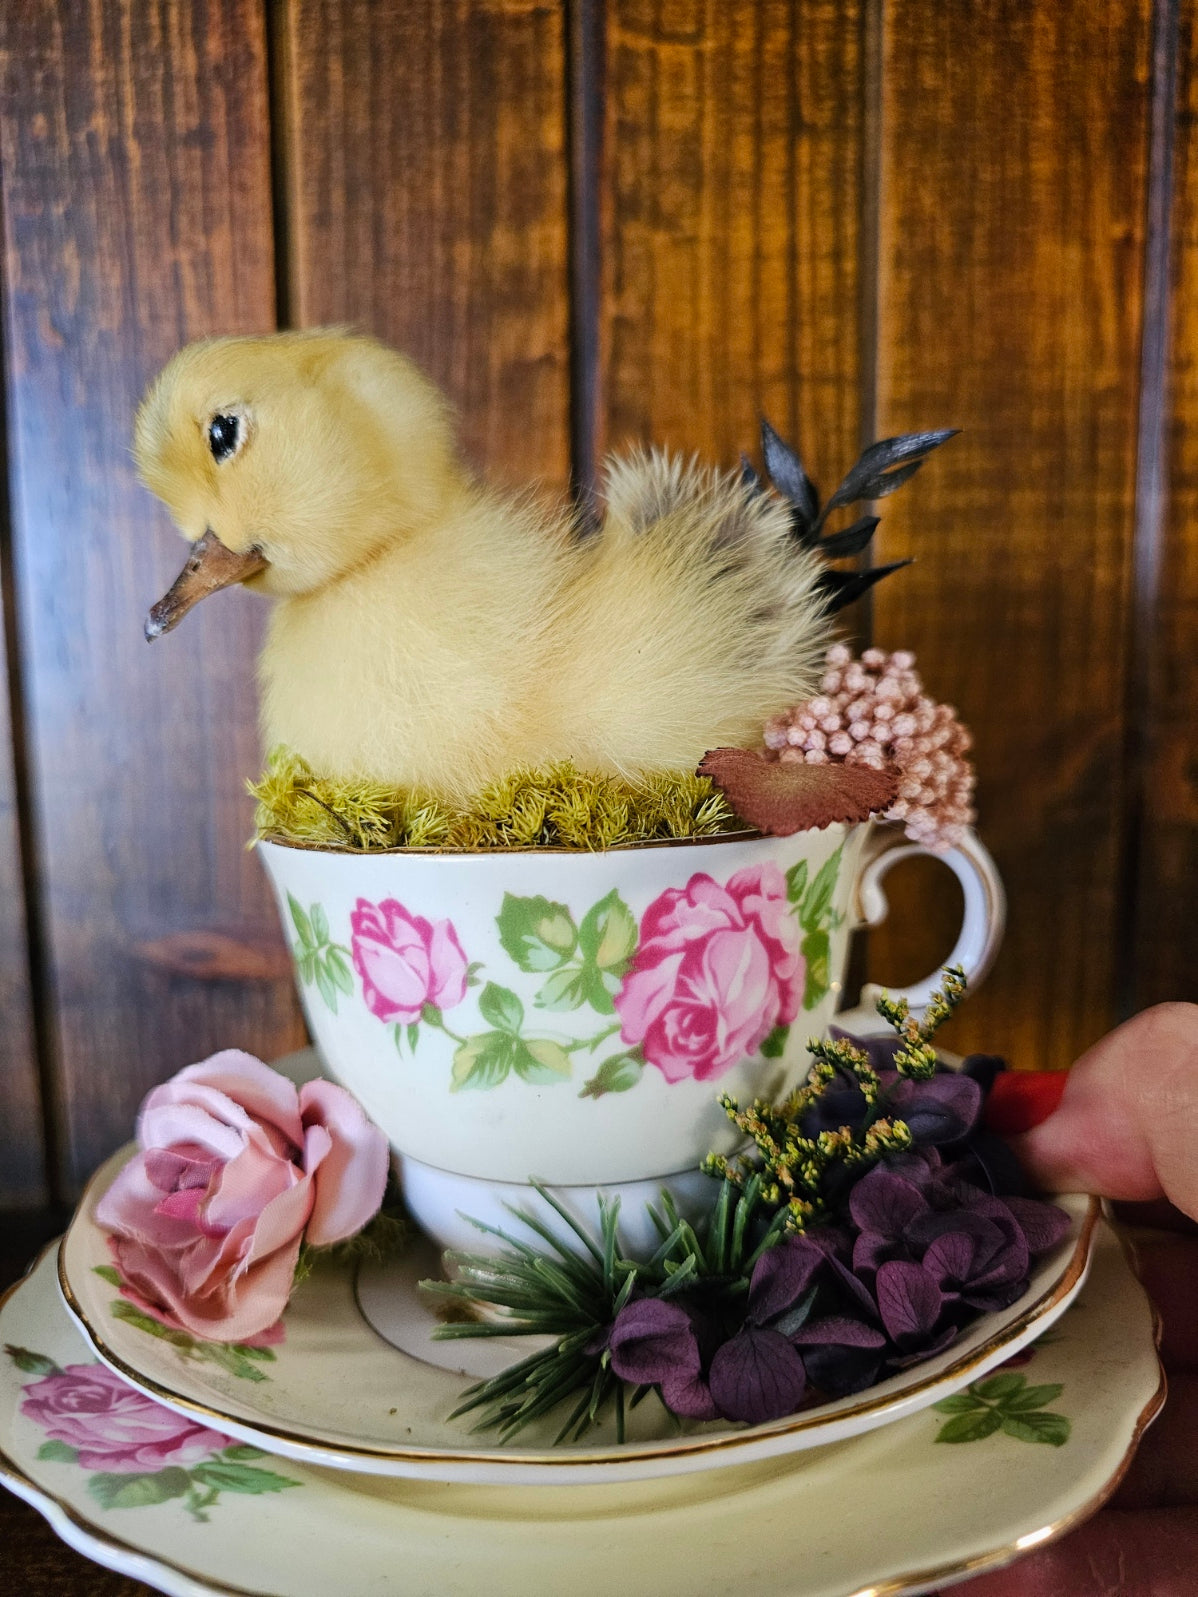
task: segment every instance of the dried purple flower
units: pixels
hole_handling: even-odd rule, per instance
[[[786,1337],[774,1329],[746,1325],[716,1351],[711,1364],[709,1383],[712,1398],[720,1413],[726,1418],[758,1424],[793,1413],[803,1401],[807,1380],[802,1359]]]
[[[699,1375],[701,1360],[691,1316],[678,1304],[658,1298],[642,1298],[630,1302],[620,1309],[610,1329],[608,1341],[612,1368],[621,1379],[637,1385],[657,1384],[672,1377],[691,1378]]]

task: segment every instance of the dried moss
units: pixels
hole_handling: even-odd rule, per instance
[[[635,783],[618,777],[586,774],[565,763],[542,769],[518,770],[480,790],[469,803],[457,809],[420,790],[395,790],[376,783],[339,781],[319,777],[292,752],[279,748],[271,754],[265,774],[248,789],[257,802],[256,823],[259,837],[360,853],[393,848],[434,848],[467,852],[536,847],[596,850],[652,841],[689,839],[747,830],[709,780],[685,772],[659,773]]]

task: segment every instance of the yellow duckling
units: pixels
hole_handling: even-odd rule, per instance
[[[581,531],[572,510],[494,491],[471,477],[458,456],[448,403],[409,360],[372,339],[336,329],[201,341],[179,352],[152,385],[135,420],[135,456],[143,480],[165,503],[193,550],[177,582],[149,614],[147,638],[170,630],[203,595],[237,581],[276,600],[260,664],[263,734],[268,745],[286,744],[322,775],[418,786],[457,800],[513,768],[571,760],[579,769],[633,776],[649,770],[692,769],[713,746],[758,744],[765,720],[811,693],[829,636],[827,568],[793,531],[791,507],[753,482],[654,453],[612,459],[607,466],[605,520],[597,533]]]

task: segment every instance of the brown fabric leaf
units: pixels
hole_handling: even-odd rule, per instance
[[[768,835],[787,835],[806,829],[819,829],[835,822],[856,823],[889,806],[896,797],[900,773],[892,765],[879,770],[865,765],[837,763],[772,762],[750,749],[722,748],[707,752],[697,771],[723,792],[739,817]]]

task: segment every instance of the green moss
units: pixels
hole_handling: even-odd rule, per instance
[[[256,821],[258,836],[326,848],[365,852],[400,847],[474,851],[537,847],[595,850],[651,841],[695,838],[747,830],[709,780],[684,772],[660,772],[635,783],[618,777],[581,773],[567,762],[543,769],[518,770],[480,790],[467,804],[457,808],[419,790],[395,790],[376,783],[336,781],[316,776],[301,759],[286,749],[274,750],[264,775],[248,789],[257,802]]]

